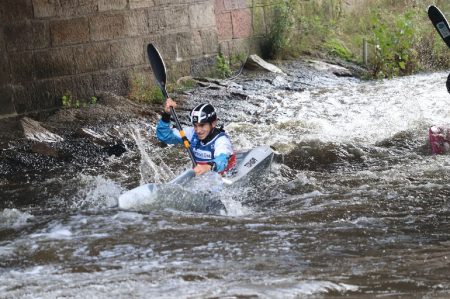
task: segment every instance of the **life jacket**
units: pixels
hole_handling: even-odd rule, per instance
[[[225,132],[221,129],[216,129],[212,133],[212,137],[210,136],[207,137],[208,141],[204,144],[199,138],[195,131],[190,141],[190,145],[195,159],[198,164],[206,164],[213,161],[215,157],[214,156],[215,147],[217,139],[223,136],[229,139]],[[233,152],[228,161],[228,163],[224,171],[218,173],[223,174],[232,168],[236,163],[236,156]]]

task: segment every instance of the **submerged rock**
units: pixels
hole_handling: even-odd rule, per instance
[[[31,145],[31,151],[35,153],[43,155],[52,157],[57,158],[60,156],[58,150],[52,147],[49,143],[42,142],[38,142]]]

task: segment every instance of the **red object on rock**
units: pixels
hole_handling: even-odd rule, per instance
[[[429,139],[431,147],[432,153],[435,154],[443,154],[449,151],[450,147],[450,129],[448,128],[444,128],[436,126],[431,126],[429,129]]]

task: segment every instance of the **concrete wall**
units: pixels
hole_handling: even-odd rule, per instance
[[[105,89],[125,96],[129,89],[129,80],[131,72],[145,75],[149,81],[153,81],[145,53],[146,45],[151,42],[157,45],[168,67],[170,80],[181,76],[200,72],[207,66],[212,64],[219,50],[227,55],[239,53],[258,52],[258,40],[266,34],[269,12],[277,0],[0,0],[0,118],[49,109],[61,106],[61,97],[69,92],[76,98],[88,98]],[[298,0],[307,3],[311,1]]]

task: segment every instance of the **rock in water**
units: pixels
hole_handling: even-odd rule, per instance
[[[64,139],[58,135],[51,132],[46,129],[38,122],[27,117],[23,117],[20,122],[22,126],[25,138],[35,141],[40,142],[46,142],[51,143],[63,141]]]
[[[245,66],[250,69],[262,69],[267,70],[267,71],[276,73],[285,74],[281,69],[276,66],[265,61],[257,55],[253,54],[248,57]]]
[[[344,67],[324,62],[323,61],[309,60],[308,62],[317,70],[322,71],[326,71],[330,72],[339,77],[353,77],[353,75],[351,71]]]

